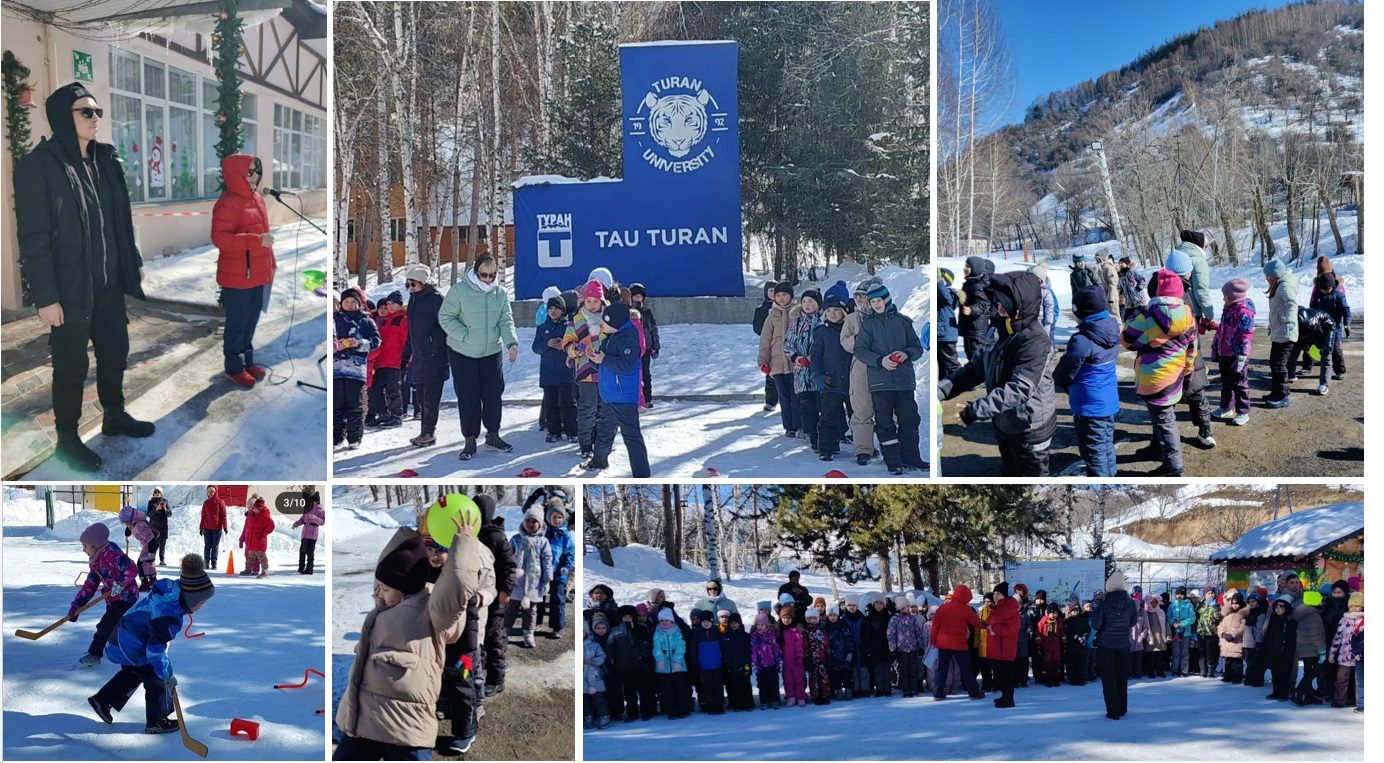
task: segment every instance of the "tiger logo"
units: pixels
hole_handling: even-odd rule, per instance
[[[671,156],[680,159],[688,155],[692,149],[706,137],[708,126],[706,105],[711,99],[710,94],[704,88],[695,95],[675,94],[658,97],[652,91],[646,95],[643,104],[649,110],[647,131],[659,145],[666,149]]]

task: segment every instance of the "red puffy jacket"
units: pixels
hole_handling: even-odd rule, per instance
[[[241,540],[247,551],[267,551],[267,540],[275,527],[275,523],[267,507],[260,502],[256,502],[255,506],[248,511],[242,533]]]
[[[400,311],[379,321],[379,329],[382,341],[380,348],[370,355],[375,367],[398,369],[402,367],[402,359],[408,336],[407,316],[405,312]]]
[[[940,606],[932,623],[931,644],[940,650],[968,651],[970,642],[967,625],[981,629],[985,627],[970,605],[972,593],[967,586],[957,585],[952,594],[952,600]]]
[[[272,248],[261,245],[260,235],[269,232],[269,220],[264,199],[248,184],[247,173],[255,160],[253,155],[235,154],[222,159],[222,172],[227,189],[214,205],[211,234],[212,242],[218,249],[217,282],[221,287],[244,289],[270,284],[276,264]]]
[[[992,634],[988,636],[986,644],[987,656],[992,659],[1003,661],[1011,661],[1016,659],[1019,632],[1021,623],[1017,598],[1007,597],[993,608],[987,621]]]

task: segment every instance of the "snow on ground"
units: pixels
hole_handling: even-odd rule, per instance
[[[709,716],[699,712],[675,723],[662,716],[648,722],[614,725],[605,730],[584,732],[584,757],[588,760],[644,760],[650,750],[675,739],[677,760],[891,760],[923,757],[940,760],[1007,759],[1068,760],[1197,760],[1219,758],[1229,745],[1244,759],[1364,759],[1363,716],[1323,707],[1305,709],[1262,699],[1265,690],[1192,679],[1134,682],[1129,689],[1130,725],[1105,720],[1100,682],[1074,687],[1018,689],[1015,708],[998,712],[989,702],[970,702],[958,697],[939,703],[929,697],[864,699],[821,706]],[[610,549],[617,566],[606,567],[593,551],[584,558],[584,589],[603,583],[611,587],[619,604],[641,602],[650,588],[662,588],[683,616],[703,594],[707,571],[686,563],[681,571],[666,564],[661,551],[642,545]],[[744,571],[724,580],[724,591],[744,614],[753,612],[757,601],[775,599],[778,586],[787,581],[787,566],[781,575]],[[800,582],[815,596],[831,597],[830,581],[824,575],[804,571]],[[1038,727],[1068,730],[1036,744],[1032,730]],[[841,594],[876,590],[878,582],[840,587]],[[888,744],[881,741],[880,729],[888,729]]]
[[[296,381],[327,386],[326,365],[316,362],[328,353],[326,323],[329,300],[304,289],[302,270],[328,270],[327,238],[302,223],[274,229],[279,272],[271,293],[269,313],[261,315],[256,334],[256,362],[270,369],[270,376],[251,390],[239,388],[226,379],[220,345],[189,359],[163,381],[127,406],[135,418],[154,422],[159,430],[149,438],[106,437],[97,432],[86,441],[105,461],[98,476],[79,475],[51,458],[24,476],[27,481],[120,480],[160,480],[172,475],[184,480],[231,479],[261,481],[292,481],[327,470],[322,438],[327,427],[326,392],[299,387]],[[205,247],[147,263],[145,289],[149,296],[215,304],[215,249]]]
[[[46,525],[46,506],[44,500],[36,497],[33,490],[7,485],[0,492],[3,503],[3,511],[0,515],[5,526],[22,525]],[[69,503],[55,499],[54,504],[55,519],[62,520],[77,512],[79,508]]]
[[[385,508],[383,499],[374,502],[366,485],[339,485],[334,488],[330,523],[339,523],[350,534],[346,541],[335,544],[332,550],[333,587],[332,596],[332,700],[329,712],[333,717],[344,691],[365,617],[373,607],[372,598],[374,574],[380,552],[401,524],[412,526],[412,521],[399,522],[401,518],[411,520],[412,506],[390,511]],[[563,651],[560,659],[542,664],[542,670],[531,664],[520,664],[511,659],[505,682],[507,692],[536,693],[560,686],[570,687],[575,666],[575,652]],[[506,528],[517,529],[522,512],[519,505],[506,501],[496,507],[496,515],[506,518]],[[375,524],[375,529],[363,529],[366,524]],[[520,502],[528,493],[521,488]]]
[[[308,577],[296,575],[296,553],[290,558],[278,552],[278,532],[270,552],[271,574],[263,580],[213,574],[217,594],[197,616],[190,632],[207,634],[197,639],[178,638],[168,647],[189,734],[209,747],[209,759],[321,760],[325,743],[323,718],[315,712],[325,706],[324,680],[315,676],[303,690],[275,690],[273,685],[300,683],[306,668],[324,670],[322,652],[325,641],[323,574]],[[117,670],[106,660],[91,670],[80,667],[77,661],[89,644],[99,616],[94,607],[76,623],[67,623],[36,642],[15,637],[15,629],[40,630],[64,614],[77,590],[72,584],[88,567],[77,542],[44,539],[42,524],[16,522],[33,519],[27,510],[12,514],[8,491],[4,516],[3,562],[5,631],[3,637],[4,759],[104,760],[109,759],[152,760],[196,759],[177,734],[145,735],[143,689],[139,689],[111,727],[100,722],[86,702]],[[235,717],[260,723],[259,741],[230,737],[229,726]],[[168,554],[183,553],[191,539],[174,532]],[[160,567],[159,576],[176,575],[176,567]]]
[[[783,438],[780,414],[763,412],[763,377],[757,366],[758,339],[749,324],[660,325],[662,351],[651,367],[655,406],[641,415],[641,425],[654,477],[693,476],[709,467],[724,476],[820,477],[835,468],[853,477],[889,476],[880,459],[865,467],[856,467],[849,443],[835,462],[821,462],[803,440]],[[502,436],[516,448],[510,455],[486,449],[468,463],[455,458],[463,445],[452,384],[445,384],[436,446],[419,450],[407,442],[418,433],[418,424],[408,421],[399,429],[367,430],[360,450],[334,453],[334,474],[339,477],[392,477],[409,468],[423,477],[512,477],[528,467],[549,476],[593,477],[629,475],[628,456],[618,436],[610,458],[611,468],[600,473],[582,471],[577,444],[547,443],[537,427],[542,392],[538,385],[539,355],[531,351],[535,328],[518,328],[519,361],[504,366],[506,385]],[[886,266],[877,272],[921,335],[931,313],[931,272],[924,268],[912,270]],[[931,382],[926,363],[919,363],[917,394],[926,441]],[[836,269],[823,281],[824,287],[843,279],[850,289],[867,275],[860,266],[849,265]],[[388,294],[393,285],[370,286],[371,297]],[[685,400],[678,396],[731,396]]]

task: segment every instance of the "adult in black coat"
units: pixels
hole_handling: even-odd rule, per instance
[[[427,447],[436,443],[435,431],[443,388],[449,376],[450,363],[446,335],[437,318],[444,298],[431,283],[432,272],[426,265],[416,264],[406,271],[406,287],[410,293],[407,309],[408,330],[414,393],[421,420],[421,433],[409,441],[416,446]]]
[[[985,257],[973,256],[967,258],[963,272],[965,276],[960,294],[960,304],[957,310],[957,326],[968,361],[979,355],[985,343],[989,329],[989,321],[993,311],[988,293],[991,278],[994,273],[994,263]]]
[[[795,604],[795,612],[800,613],[812,603],[812,598],[807,588],[800,584],[800,572],[796,570],[791,570],[788,575],[789,581],[778,588],[778,597],[786,593],[793,597]]]
[[[773,305],[773,294],[777,282],[769,282],[764,285],[763,294],[763,300],[760,305],[756,307],[752,324],[754,332],[758,337],[761,333],[770,309]],[[777,407],[778,401],[777,388],[770,375],[765,374],[765,412],[772,411]]]
[[[890,677],[890,668],[893,657],[889,647],[887,629],[892,614],[886,606],[885,597],[880,596],[871,603],[861,630],[861,654],[870,670],[875,697],[890,696],[892,692]]]
[[[150,527],[155,533],[155,538],[150,544],[150,550],[151,556],[157,556],[159,566],[165,564],[164,555],[168,533],[168,521],[171,515],[171,510],[159,487],[155,487],[146,507],[146,514]]]
[[[125,295],[143,300],[141,255],[135,243],[130,200],[123,170],[112,145],[96,141],[101,119],[97,99],[79,82],[60,87],[46,100],[46,115],[53,133],[14,165],[14,200],[21,267],[40,320],[51,329],[49,341],[53,367],[52,394],[59,459],[78,472],[93,472],[101,466],[102,458],[83,443],[78,431],[89,364],[87,345],[92,344],[97,363],[97,392],[103,411],[102,433],[107,436],[149,437],[156,430],[152,423],[134,420],[124,409],[123,380],[129,353],[128,319],[125,306]]]
[[[478,541],[491,550],[494,557],[495,586],[497,593],[496,600],[490,603],[485,614],[485,633],[483,643],[485,695],[492,696],[503,689],[508,641],[507,634],[503,624],[504,614],[516,579],[517,562],[503,528],[493,523],[496,505],[493,497],[481,493],[473,499],[480,510],[482,522],[477,535]]]
[[[1125,582],[1122,573],[1117,570],[1106,582],[1104,603],[1091,613],[1091,627],[1095,630],[1098,653],[1097,657],[1107,718],[1118,720],[1128,712],[1128,683],[1130,671],[1130,643],[1131,631],[1138,613],[1137,606],[1125,590]]]

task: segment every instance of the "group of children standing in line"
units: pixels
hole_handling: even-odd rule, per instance
[[[1056,390],[1067,390],[1080,456],[1088,477],[1116,477],[1115,418],[1120,408],[1116,364],[1122,348],[1135,352],[1135,391],[1147,408],[1152,427],[1152,441],[1134,455],[1161,463],[1150,476],[1182,476],[1185,469],[1175,407],[1185,401],[1198,431],[1194,442],[1203,449],[1215,448],[1212,419],[1227,419],[1234,427],[1248,424],[1251,405],[1248,371],[1257,311],[1246,279],[1235,277],[1223,284],[1219,322],[1212,299],[1203,232],[1182,231],[1181,242],[1147,284],[1126,256],[1117,268],[1107,250],[1093,271],[1078,254],[1072,272],[1072,310],[1079,322],[1056,366],[1052,362],[1057,311],[1045,263],[1028,270],[994,274],[993,261],[977,256],[967,258],[962,286],[954,287],[954,275],[943,268],[938,279],[940,400],[948,400],[983,384],[987,394],[956,410],[960,425],[990,420],[1000,449],[1003,476],[1047,477],[1050,445],[1056,429]],[[1341,343],[1350,334],[1351,312],[1343,285],[1336,279],[1329,258],[1320,257],[1308,308],[1299,306],[1298,282],[1281,259],[1271,259],[1262,267],[1268,282],[1271,389],[1260,401],[1271,410],[1291,405],[1290,379],[1309,376],[1315,350],[1321,355],[1316,395],[1328,394],[1328,363],[1335,381],[1347,373]],[[1220,371],[1219,407],[1211,411],[1205,346],[1200,337],[1212,333],[1208,354]],[[967,364],[957,360],[957,339],[964,342]]]
[[[785,437],[806,439],[822,461],[833,461],[843,442],[852,444],[857,463],[863,466],[879,455],[892,475],[929,468],[921,452],[920,433],[921,418],[915,396],[917,382],[915,367],[926,351],[911,318],[900,313],[888,289],[878,277],[868,277],[857,286],[852,299],[843,280],[837,282],[823,293],[815,289],[804,290],[795,304],[794,286],[786,281],[765,285],[764,300],[754,316],[754,328],[759,338],[758,363],[765,376],[766,412],[779,407]]]

